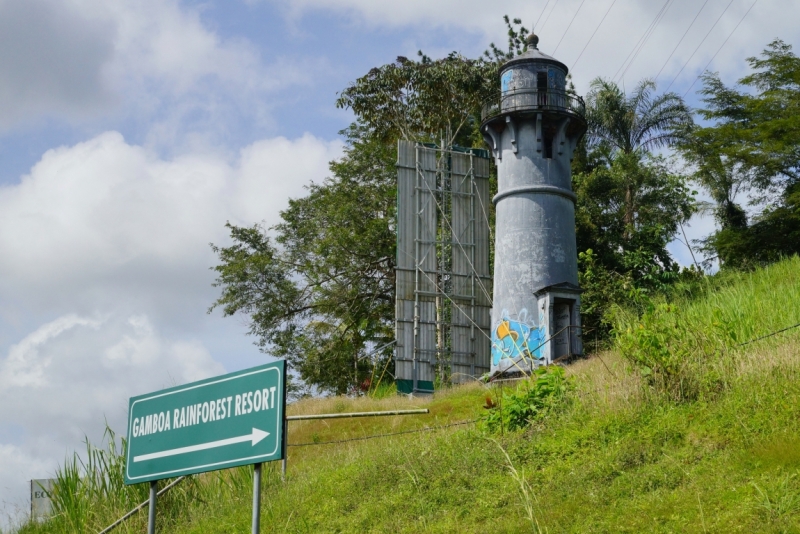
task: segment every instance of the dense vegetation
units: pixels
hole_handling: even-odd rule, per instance
[[[697,296],[677,298],[668,307],[657,304],[641,323],[620,320],[615,349],[566,368],[566,374],[545,372],[534,380],[513,385],[487,387],[477,383],[444,391],[431,399],[347,397],[302,400],[290,406],[291,413],[323,413],[416,406],[429,406],[431,415],[402,418],[296,422],[290,428],[290,444],[312,444],[290,447],[288,479],[282,483],[278,463],[267,469],[263,498],[262,532],[699,532],[800,532],[800,370],[800,327],[742,346],[746,342],[800,322],[800,258],[794,258],[749,273],[729,272],[705,282]],[[242,468],[192,477],[167,494],[159,508],[159,529],[176,534],[245,532],[249,528],[252,470]],[[45,523],[24,525],[19,534],[96,532],[124,513],[141,495],[118,485],[120,462],[93,463],[100,476],[73,478],[61,515]],[[701,378],[677,396],[675,386],[682,383],[683,361]],[[143,532],[147,514],[141,512],[118,530],[122,533]],[[431,431],[331,444],[327,442],[427,428]],[[677,365],[677,374],[665,375],[660,366]],[[476,419],[478,423],[437,428]],[[524,414],[524,403],[535,406]]]
[[[753,72],[738,81],[741,88],[725,86],[717,74],[706,73],[702,91],[706,107],[699,112],[712,125],[693,129],[683,143],[683,154],[698,168],[695,177],[710,194],[716,203],[712,210],[721,228],[706,240],[704,249],[724,266],[744,268],[767,264],[785,256],[800,253],[800,113],[800,60],[783,40],[775,40],[759,56],[746,59]],[[737,196],[749,192],[751,207],[757,211],[754,216],[748,217]]]
[[[399,398],[385,381],[379,387],[369,379],[391,364],[394,303],[395,146],[398,139],[479,147],[479,105],[496,90],[498,65],[525,50],[527,29],[508,19],[508,50],[491,45],[484,57],[404,58],[372,70],[343,91],[337,104],[355,111],[357,122],[342,133],[348,143],[343,158],[330,164],[331,176],[309,187],[306,197],[291,200],[276,228],[230,226],[232,245],[213,247],[221,262],[215,268],[221,295],[212,308],[249,317],[251,333],[266,352],[287,358],[304,385],[338,396],[297,401],[290,412],[309,413],[427,405],[429,417],[294,423],[290,430],[290,473],[285,483],[273,465],[264,479],[263,530],[271,532],[750,532],[800,532],[800,327],[773,334],[800,321],[800,60],[783,41],[771,42],[760,57],[747,59],[752,72],[731,88],[710,72],[704,76],[702,125],[676,93],[659,94],[653,82],[644,79],[629,95],[609,80],[595,79],[586,95],[589,130],[573,161],[573,187],[578,197],[576,217],[584,322],[600,332],[591,358],[565,368],[541,369],[531,378],[507,387],[477,383],[441,391],[428,400]],[[91,447],[62,466],[54,496],[59,515],[44,523],[23,525],[23,534],[99,531],[144,498],[144,488],[122,486],[123,460],[112,432],[104,449]],[[180,534],[247,530],[253,470],[243,468],[191,477],[169,493],[159,511],[160,528]],[[719,228],[699,245],[720,271],[710,276],[698,266],[681,270],[666,248],[697,209],[711,211]],[[118,531],[142,532],[145,519],[140,513]],[[691,187],[703,187],[714,204],[699,204]],[[653,153],[666,148],[672,159]]]
[[[690,269],[681,269],[666,246],[683,232],[683,224],[700,209],[714,214],[719,229],[696,245],[705,253],[705,268],[748,269],[800,252],[800,64],[789,45],[775,40],[760,57],[747,59],[752,71],[734,87],[726,87],[715,73],[704,75],[704,108],[696,111],[706,122],[695,125],[692,112],[677,93],[659,93],[653,80],[643,80],[628,94],[610,80],[594,79],[586,96],[588,131],[573,160],[573,188],[577,195],[576,224],[584,325],[608,342],[616,306],[623,304],[641,313],[643,299],[682,293],[705,276],[698,259]],[[353,110],[357,121],[342,133],[348,145],[342,158],[330,164],[331,176],[309,187],[306,197],[291,200],[275,228],[229,226],[233,245],[213,248],[221,261],[215,268],[221,295],[211,308],[220,307],[225,315],[245,315],[258,345],[272,355],[287,358],[303,385],[334,394],[368,391],[377,369],[390,367],[393,348],[395,233],[395,148],[398,139],[483,148],[479,132],[481,104],[497,92],[497,71],[504,61],[526,51],[528,30],[507,16],[508,45],[505,51],[492,44],[482,57],[471,59],[454,53],[435,61],[421,52],[417,61],[400,56],[396,62],[374,68],[342,91],[336,105]],[[697,202],[695,187],[705,189],[714,204]],[[653,152],[666,149],[672,158]]]

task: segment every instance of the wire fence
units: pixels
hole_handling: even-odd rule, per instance
[[[475,423],[479,419],[475,419],[431,427],[427,427],[397,432],[371,435],[346,439],[321,442],[311,442],[291,444],[287,444],[287,447],[304,447],[308,446],[340,444],[409,434],[434,431],[453,427],[466,425]],[[149,500],[143,502],[127,513],[119,519],[98,533],[99,534],[106,534],[115,529],[131,517],[149,504]],[[188,475],[179,477],[160,490],[157,495],[161,496],[172,488],[188,478]]]
[[[744,346],[776,335],[794,328],[800,327],[800,323],[795,324],[776,331],[770,333],[750,340],[740,344],[737,346]]]
[[[315,442],[305,442],[301,443],[287,444],[288,447],[302,447],[331,445],[404,435],[425,432],[429,432],[448,428],[476,423],[480,419],[472,419],[448,424],[389,433],[371,435],[338,440]],[[796,328],[800,327],[800,322],[755,338],[739,344],[736,346],[744,346],[779,334]],[[104,534],[113,530],[137,512],[147,505],[149,501],[145,501],[139,505],[108,527],[98,534]],[[186,477],[179,477],[158,492],[160,496],[179,483],[186,479]],[[603,364],[612,375],[614,374],[603,361]]]

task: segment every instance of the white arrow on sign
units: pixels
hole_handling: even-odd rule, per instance
[[[215,448],[250,441],[252,446],[254,446],[271,434],[269,433],[252,427],[252,432],[246,435],[230,438],[189,446],[162,451],[136,456],[133,459],[133,463],[154,459],[166,457],[193,452]]]

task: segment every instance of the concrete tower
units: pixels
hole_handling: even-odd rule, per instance
[[[571,187],[571,161],[574,148],[586,130],[585,107],[582,98],[566,93],[567,66],[537,49],[538,37],[532,34],[528,39],[528,50],[502,66],[500,99],[484,107],[481,130],[496,159],[498,176],[498,192],[493,201],[496,207],[496,235],[494,269],[494,290],[492,314],[492,373],[528,371],[537,365],[582,353],[580,322],[580,290],[578,282],[575,228],[575,196]]]

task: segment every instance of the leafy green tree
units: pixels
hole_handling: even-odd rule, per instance
[[[739,88],[726,86],[715,72],[703,75],[704,86],[701,91],[706,108],[699,111],[703,118],[713,123],[709,126],[694,128],[683,146],[684,153],[697,167],[696,178],[709,192],[717,204],[716,213],[720,229],[705,242],[705,248],[726,267],[745,267],[772,262],[783,256],[800,253],[800,108],[800,60],[783,40],[774,40],[760,56],[746,59],[753,72],[738,81]],[[749,221],[742,207],[734,202],[735,193],[748,190],[755,206],[761,206],[761,211]]]
[[[348,142],[344,157],[330,164],[332,176],[321,183],[309,185],[307,197],[290,200],[289,207],[281,213],[283,221],[271,229],[275,236],[259,226],[243,227],[229,226],[233,245],[226,247],[211,246],[220,258],[215,286],[221,288],[221,295],[208,311],[220,306],[225,316],[240,314],[249,317],[249,333],[256,336],[259,345],[274,356],[285,357],[304,382],[324,390],[341,394],[359,388],[377,367],[391,357],[391,347],[382,346],[393,340],[395,236],[393,229],[396,190],[394,165],[395,151],[365,134],[365,129],[354,126],[344,132]]]
[[[628,154],[642,150],[647,151],[672,145],[681,139],[683,132],[692,122],[690,110],[681,97],[675,93],[653,94],[656,89],[655,82],[649,79],[641,80],[629,97],[613,82],[597,78],[590,83],[590,90],[586,97],[589,148],[602,148],[608,153],[619,151]]]
[[[740,164],[753,173],[752,184],[765,192],[783,192],[787,185],[800,181],[800,59],[792,51],[792,47],[779,39],[769,44],[760,57],[751,57],[746,60],[753,72],[738,81],[743,90],[725,86],[716,72],[703,75],[704,87],[700,92],[707,107],[698,111],[703,118],[714,122],[713,126],[697,129],[694,133],[696,140],[715,152]]]
[[[576,208],[576,234],[579,253],[580,281],[585,291],[582,303],[585,325],[607,330],[607,313],[612,304],[634,299],[643,292],[664,291],[676,279],[680,269],[667,250],[668,244],[696,207],[685,176],[675,172],[664,158],[651,155],[654,149],[671,146],[681,140],[692,123],[691,113],[681,98],[673,92],[655,96],[655,85],[650,79],[640,82],[629,97],[613,82],[597,78],[592,82],[586,99],[588,131],[585,142],[579,146],[573,161],[573,186],[578,198]]]
[[[366,75],[358,79],[342,92],[337,102],[338,107],[352,109],[361,124],[367,127],[376,138],[388,143],[401,139],[450,144],[461,144],[471,146],[470,138],[479,125],[481,106],[495,89],[491,84],[496,68],[486,61],[469,59],[454,52],[442,59],[433,60],[421,52],[419,62],[401,56],[393,63],[374,68]]]
[[[587,121],[588,125],[587,142],[589,150],[597,152],[609,162],[619,153],[626,155],[639,154],[675,144],[692,123],[691,113],[681,97],[673,92],[654,96],[656,85],[652,80],[645,79],[636,86],[632,94],[628,96],[613,82],[597,78],[592,82],[586,98]],[[632,228],[635,223],[638,193],[635,188],[639,182],[633,177],[626,181],[623,219],[626,227]]]
[[[384,142],[393,143],[398,139],[482,148],[484,142],[479,132],[481,107],[492,97],[499,96],[498,74],[500,65],[527,50],[526,38],[530,32],[523,26],[520,19],[511,19],[506,15],[504,19],[508,29],[508,48],[504,51],[492,42],[481,58],[470,59],[454,51],[443,59],[433,60],[420,50],[417,61],[401,56],[395,62],[371,69],[366,75],[359,78],[342,92],[336,103],[337,107],[351,109],[356,115],[359,123],[369,129],[371,135]]]
[[[665,291],[675,279],[680,269],[667,250],[667,246],[677,232],[680,224],[688,219],[694,211],[694,199],[684,176],[673,172],[665,158],[637,153],[620,153],[606,166],[599,166],[589,173],[576,175],[573,180],[578,197],[577,239],[579,244],[581,286],[586,290],[582,307],[587,324],[596,327],[603,325],[605,313],[612,303],[633,297],[635,292]],[[627,210],[633,210],[632,224],[625,223]]]

